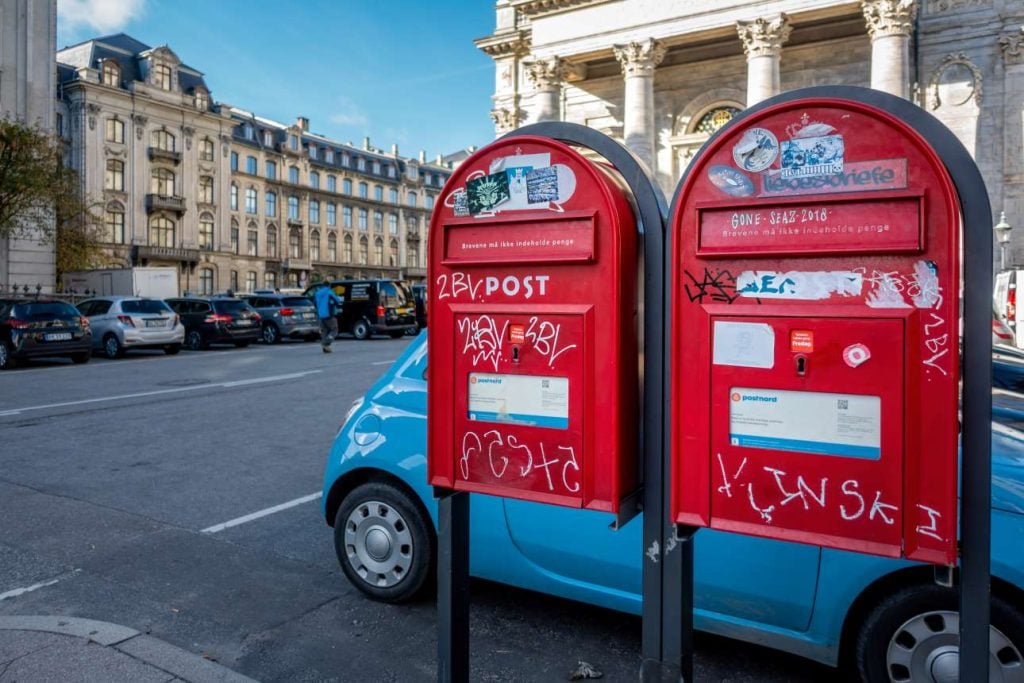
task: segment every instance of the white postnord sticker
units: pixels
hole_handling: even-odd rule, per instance
[[[480,373],[469,373],[469,420],[497,422],[565,429],[569,426],[568,412],[569,380],[563,377]]]
[[[881,399],[877,396],[853,395],[815,392],[775,390],[740,387],[730,389],[730,443],[736,446],[869,459],[880,459],[880,431]]]

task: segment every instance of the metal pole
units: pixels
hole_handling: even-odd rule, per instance
[[[437,605],[438,609],[438,670],[437,680],[442,683],[469,683],[469,531],[470,513],[469,494],[464,492],[443,491],[438,493],[438,561],[437,565],[438,583]]]

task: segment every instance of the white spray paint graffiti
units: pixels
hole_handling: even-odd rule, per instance
[[[789,271],[785,272],[765,271],[744,271],[736,278],[736,290],[741,297],[764,299],[819,300],[827,299],[834,294],[842,296],[861,296],[864,276],[860,273],[851,271]]]
[[[496,321],[490,315],[482,315],[475,318],[467,317],[458,320],[458,330],[462,337],[462,355],[470,355],[472,365],[476,366],[480,362],[489,362],[497,373],[508,326],[508,320],[499,328]]]
[[[556,359],[561,355],[572,349],[577,348],[577,344],[567,344],[559,345],[559,339],[561,332],[561,325],[542,320],[535,316],[530,318],[529,325],[524,337],[529,340],[540,355],[548,358],[548,367],[552,367]]]
[[[504,434],[495,428],[480,435],[468,430],[463,436],[459,467],[462,479],[469,480],[471,475],[471,462],[486,453],[488,467],[494,479],[526,478],[536,471],[542,471],[547,490],[553,493],[558,488],[560,493],[579,493],[581,486],[580,476],[581,468],[573,446],[546,444],[542,442],[534,443],[532,448],[514,435]],[[549,459],[548,454],[550,449],[562,456]],[[534,456],[534,450],[539,451],[539,459]],[[554,467],[556,475],[551,474]]]

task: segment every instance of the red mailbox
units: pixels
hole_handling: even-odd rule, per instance
[[[433,486],[612,512],[638,485],[636,453],[637,360],[636,225],[622,186],[609,168],[591,162],[566,145],[545,138],[524,136],[492,143],[469,158],[449,180],[435,208],[430,227],[429,264],[430,314],[428,384],[429,481]]]
[[[873,106],[847,100],[816,98],[784,102],[740,118],[713,140],[695,159],[679,192],[671,222],[671,386],[672,512],[678,523],[950,565],[956,563],[960,256],[958,199],[945,167],[923,138],[902,121]]]

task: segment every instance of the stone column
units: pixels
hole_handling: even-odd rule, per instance
[[[534,86],[533,107],[533,115],[531,119],[535,122],[560,120],[561,96],[563,82],[572,78],[578,78],[580,74],[580,68],[558,57],[554,56],[525,63],[527,76]]]
[[[656,166],[655,149],[655,110],[653,81],[654,69],[663,59],[667,49],[660,41],[649,39],[645,41],[613,46],[615,56],[621,64],[624,76],[623,138],[625,146],[635,154],[654,172]]]
[[[909,41],[918,8],[918,0],[861,0],[863,13],[865,17],[872,45],[871,68],[871,87],[886,92],[905,98],[909,98],[910,80],[910,66]]]
[[[780,65],[781,49],[791,32],[788,16],[781,13],[773,17],[737,22],[737,30],[747,57],[748,72],[747,85],[747,104],[750,106],[781,92]]]

